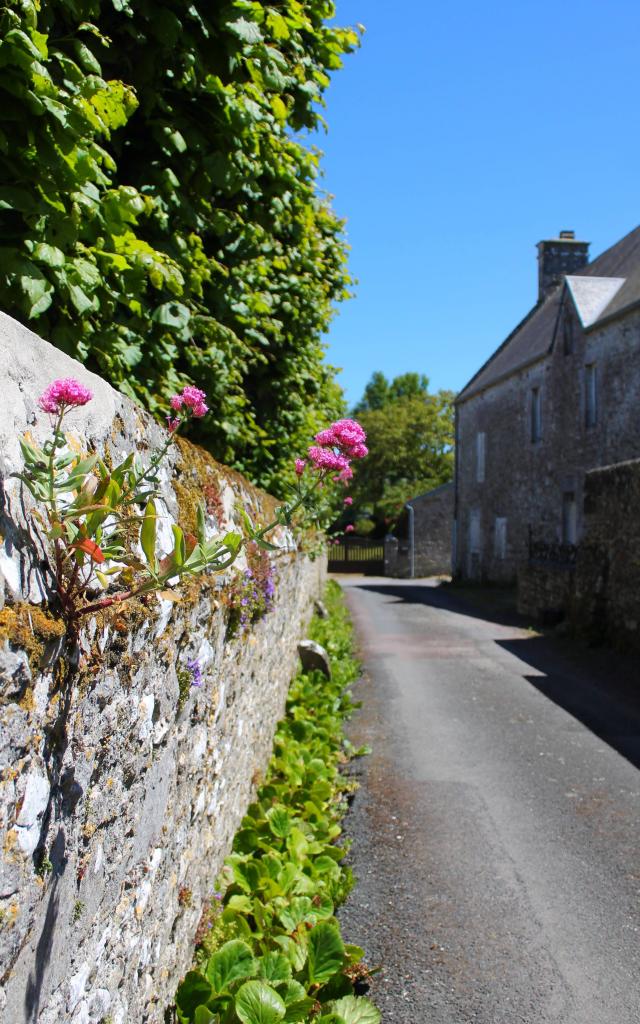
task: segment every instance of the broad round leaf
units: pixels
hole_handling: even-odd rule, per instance
[[[311,983],[325,982],[343,966],[345,954],[344,945],[336,926],[322,921],[309,933],[308,942],[308,965],[309,979]]]
[[[286,1009],[285,1003],[277,992],[271,986],[261,981],[247,981],[239,990],[235,998],[235,1011],[240,1020],[245,1024],[277,1024],[285,1017]]]
[[[189,1019],[193,1017],[197,1007],[207,1003],[214,994],[211,986],[205,977],[198,971],[189,971],[177,990],[176,1002],[179,1009],[184,1016]]]
[[[377,1007],[367,998],[348,995],[333,1003],[332,1010],[344,1018],[345,1024],[380,1024],[381,1020],[381,1014]]]
[[[233,940],[224,944],[209,960],[206,967],[206,977],[210,982],[216,994],[227,991],[230,985],[235,981],[253,976],[257,971],[257,962],[249,946],[241,940]]]
[[[275,951],[271,951],[260,958],[258,965],[258,976],[275,985],[288,981],[291,978],[292,970],[291,964],[285,954]]]

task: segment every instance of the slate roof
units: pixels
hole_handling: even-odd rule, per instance
[[[640,227],[637,227],[593,261],[567,278],[567,283],[586,330],[613,318],[640,302]],[[534,307],[472,378],[457,396],[456,402],[460,402],[545,356],[552,347],[556,324],[565,287],[563,282]],[[590,287],[576,279],[585,277],[595,279]],[[602,279],[609,279],[605,285]]]

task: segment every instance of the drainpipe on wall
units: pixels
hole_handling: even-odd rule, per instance
[[[415,550],[414,543],[415,539],[414,528],[414,510],[411,504],[407,503],[405,505],[409,515],[409,536],[410,558],[410,578],[415,578]]]

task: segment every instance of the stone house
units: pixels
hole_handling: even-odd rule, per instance
[[[561,231],[559,237],[538,243],[538,302],[458,395],[456,402],[456,439],[454,572],[458,577],[508,583],[514,582],[518,568],[536,551],[554,552],[557,561],[569,556],[582,534],[584,481],[586,472],[640,456],[640,228],[635,229],[589,264],[588,243],[576,240],[573,231]]]
[[[454,495],[454,482],[449,482],[408,501],[396,528],[395,535],[385,539],[385,575],[401,578],[424,577],[451,573],[451,547]]]

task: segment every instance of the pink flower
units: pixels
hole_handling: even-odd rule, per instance
[[[350,466],[348,466],[342,470],[337,479],[341,482],[345,484],[353,477],[353,471]]]
[[[349,460],[343,455],[337,454],[328,448],[313,446],[308,449],[308,455],[309,459],[317,469],[344,471],[349,468]]]
[[[205,392],[194,386],[188,385],[183,388],[181,393],[173,396],[170,400],[171,408],[177,411],[185,409],[188,415],[198,418],[203,417],[208,411]]]
[[[368,448],[362,443],[358,443],[353,445],[349,452],[350,457],[358,459],[366,457],[368,454]]]
[[[351,506],[353,503],[353,498],[350,496],[348,496],[344,498],[344,505],[347,506]]]
[[[169,432],[172,433],[176,431],[180,425],[180,421],[179,417],[171,417],[171,415],[167,415],[167,424]]]
[[[343,419],[333,423],[329,428],[320,432],[315,436],[315,440],[321,445],[329,447],[336,447],[345,455],[351,458],[362,458],[368,453],[364,443],[366,439],[366,434],[363,428],[357,421],[349,419]]]
[[[349,533],[354,531],[355,527],[351,524],[350,524],[345,527],[345,533]]]
[[[304,471],[307,461],[306,459],[295,459],[295,471],[298,476],[301,476]]]
[[[48,386],[38,400],[40,408],[47,413],[58,413],[67,407],[76,407],[85,405],[92,399],[93,393],[74,378],[62,378],[54,381]]]

